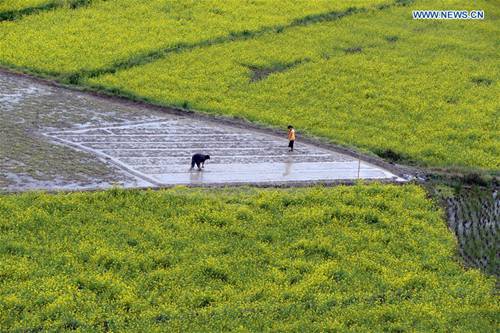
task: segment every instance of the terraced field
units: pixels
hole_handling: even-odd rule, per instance
[[[46,11],[53,10],[59,8],[66,8],[75,9],[89,5],[94,0],[2,0],[0,3],[0,21],[12,21],[20,19],[26,16],[32,15]]]

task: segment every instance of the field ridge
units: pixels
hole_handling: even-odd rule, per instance
[[[118,71],[132,68],[150,63],[167,56],[171,53],[179,53],[205,47],[237,41],[252,39],[267,33],[280,33],[289,28],[297,26],[303,26],[312,24],[340,19],[346,16],[366,11],[366,9],[360,9],[351,7],[344,11],[336,11],[306,16],[300,19],[296,19],[287,25],[267,26],[254,31],[244,30],[240,32],[232,32],[228,35],[205,40],[194,43],[180,43],[173,46],[154,50],[116,62],[108,67],[89,71],[81,71],[64,76],[66,82],[73,84],[80,84],[82,79],[87,78],[94,78],[103,75],[116,73]]]
[[[179,53],[205,47],[239,41],[252,39],[267,33],[281,33],[288,29],[299,26],[305,26],[338,20],[348,16],[366,12],[370,10],[385,10],[395,6],[406,6],[413,2],[413,0],[408,1],[394,0],[393,4],[379,4],[366,8],[349,7],[348,9],[341,11],[336,10],[323,13],[307,15],[301,18],[294,19],[291,23],[283,25],[271,26],[266,26],[253,31],[245,30],[238,32],[232,32],[226,36],[222,36],[193,43],[179,43],[173,46],[153,50],[118,61],[109,66],[98,69],[90,70],[84,70],[71,73],[58,75],[63,82],[77,85],[82,84],[83,79],[89,79],[108,74],[113,74],[119,71],[147,64],[163,58],[172,53]]]
[[[5,21],[14,21],[22,18],[26,16],[38,14],[38,13],[55,9],[63,7],[67,5],[72,9],[76,9],[87,6],[92,3],[93,0],[71,0],[67,2],[63,1],[52,0],[42,4],[23,8],[10,10],[0,11],[0,22]]]

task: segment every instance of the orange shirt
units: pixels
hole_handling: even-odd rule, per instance
[[[290,129],[288,132],[288,138],[290,141],[294,141],[295,139],[295,131],[294,129]]]

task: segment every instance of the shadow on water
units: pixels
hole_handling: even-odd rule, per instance
[[[499,234],[500,223],[499,219],[500,207],[500,200],[498,188],[494,189],[460,189],[456,195],[446,198],[448,227],[456,234],[458,242],[458,250],[466,267],[471,267],[478,268],[488,273],[500,278],[500,253],[498,249],[500,243]]]

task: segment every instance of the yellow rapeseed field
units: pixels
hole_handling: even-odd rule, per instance
[[[0,331],[139,331],[143,332],[188,331],[353,331],[460,331],[495,332],[498,324],[499,299],[492,294],[495,280],[475,270],[464,270],[454,258],[455,241],[441,217],[441,212],[426,197],[425,191],[416,186],[361,185],[352,187],[318,188],[286,190],[264,190],[245,188],[223,190],[179,189],[156,191],[112,191],[53,195],[32,193],[0,197]]]
[[[500,32],[498,21],[494,16],[500,7],[484,4],[492,19],[482,22],[460,21],[451,22],[413,21],[410,10],[423,6],[418,3],[410,7],[398,7],[355,14],[336,21],[291,28],[279,33],[272,32],[252,39],[207,47],[170,55],[154,62],[90,79],[89,83],[99,88],[147,99],[157,104],[182,106],[208,112],[240,117],[279,127],[292,123],[303,133],[327,138],[342,145],[356,146],[397,162],[437,167],[473,168],[498,171],[500,167],[499,90],[500,71],[496,37]],[[456,7],[462,1],[454,1]]]
[[[156,50],[213,39],[218,37],[258,30],[268,26],[285,25],[304,16],[349,8],[388,2],[387,0],[363,0],[333,1],[325,0],[303,1],[272,1],[234,0],[225,1],[209,0],[202,1],[184,0],[151,0],[147,1],[133,0],[94,0],[91,6],[75,9],[66,7],[41,13],[13,22],[0,22],[0,63],[43,73],[58,74],[86,70],[94,70],[112,65],[125,59]]]
[[[1,1],[0,2],[0,12],[9,11],[19,10],[31,7],[35,7],[47,4],[53,1],[49,0],[3,0]]]

